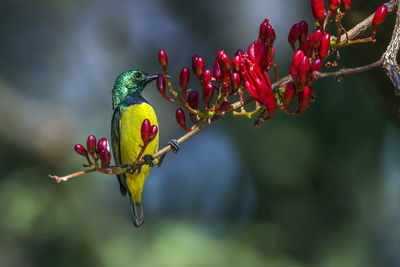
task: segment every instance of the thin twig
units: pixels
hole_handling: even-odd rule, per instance
[[[328,77],[332,77],[333,76],[339,78],[345,76],[367,71],[375,68],[380,67],[383,65],[383,59],[381,59],[377,61],[368,65],[360,67],[347,69],[346,68],[342,68],[341,70],[335,72],[331,72],[323,73],[317,71],[313,72],[313,76],[317,79]]]

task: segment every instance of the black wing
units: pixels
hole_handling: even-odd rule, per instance
[[[113,153],[115,162],[117,165],[121,164],[120,147],[120,116],[121,116],[119,107],[115,108],[111,124],[111,140]],[[120,185],[120,189],[121,195],[125,196],[127,192],[126,178],[124,174],[120,174],[122,175],[117,175],[118,180]]]

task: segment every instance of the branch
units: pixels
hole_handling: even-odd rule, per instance
[[[398,6],[397,10],[397,14],[396,23],[393,31],[392,38],[388,46],[386,51],[382,57],[383,62],[383,66],[387,74],[391,80],[395,88],[395,94],[400,96],[400,67],[396,60],[399,51],[400,45],[400,9]],[[399,7],[399,0],[397,0],[396,2]]]
[[[332,77],[333,76],[340,80],[344,77],[344,76],[358,73],[363,72],[379,67],[383,66],[383,59],[380,59],[380,60],[365,66],[354,68],[349,69],[343,68],[337,72],[333,72],[323,73],[317,71],[313,72],[313,76],[317,79],[328,77]]]

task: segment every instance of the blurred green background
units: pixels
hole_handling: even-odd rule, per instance
[[[168,155],[162,168],[153,170],[144,187],[145,225],[139,229],[134,228],[130,219],[128,199],[120,197],[117,178],[100,174],[91,174],[56,185],[47,174],[64,175],[80,169],[84,160],[73,152],[73,144],[85,142],[87,135],[110,138],[111,90],[117,74],[129,69],[141,69],[151,73],[158,73],[157,51],[164,48],[169,55],[170,72],[176,84],[181,67],[189,65],[193,54],[205,57],[206,67],[211,68],[217,51],[223,48],[230,56],[239,48],[245,48],[257,38],[259,25],[266,16],[271,20],[277,34],[276,52],[281,75],[287,74],[292,53],[286,36],[292,24],[304,19],[312,23],[309,1],[288,0],[214,1],[155,0],[143,1],[99,1],[1,0],[0,5],[0,149],[0,266],[325,266],[400,266],[400,149],[399,118],[400,98],[393,97],[393,88],[383,71],[377,70],[345,78],[341,84],[329,79],[318,81],[313,86],[318,98],[307,111],[298,116],[287,116],[278,111],[274,119],[256,130],[251,120],[229,117],[182,145],[179,155]],[[379,58],[390,38],[394,19],[392,14],[379,30],[376,43],[342,49],[339,67],[354,67],[373,62]],[[153,84],[146,89],[145,96],[155,107],[160,121],[161,145],[183,134],[174,119],[175,105],[164,101]],[[353,8],[344,21],[348,29],[372,13],[383,1],[353,1]]]

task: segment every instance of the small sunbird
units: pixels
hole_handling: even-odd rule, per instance
[[[141,150],[143,143],[141,136],[141,127],[142,123],[145,119],[149,120],[151,125],[158,125],[156,114],[153,108],[142,96],[142,92],[148,83],[156,79],[158,75],[149,75],[143,71],[135,70],[122,72],[116,80],[112,92],[113,115],[111,125],[111,141],[114,158],[116,165],[125,164],[129,164],[135,162]],[[131,213],[132,221],[136,227],[140,227],[144,221],[144,215],[141,197],[144,183],[146,178],[149,174],[154,163],[159,167],[163,159],[153,159],[151,155],[157,152],[159,144],[159,132],[155,138],[146,148],[141,159],[145,160],[146,164],[141,167],[141,169],[133,173],[126,173],[117,176],[120,186],[120,192],[124,197],[128,191],[130,197]],[[176,140],[171,140],[169,143],[175,154],[179,148],[179,146]]]

